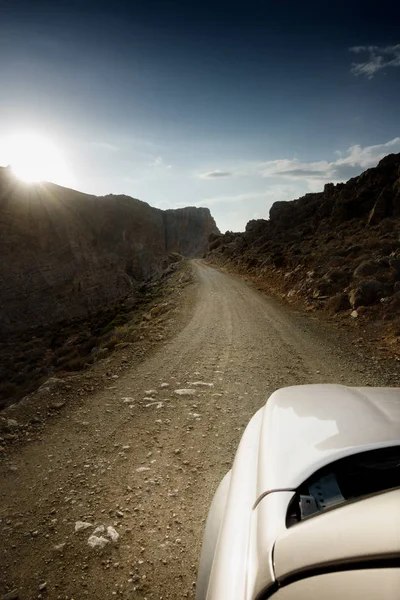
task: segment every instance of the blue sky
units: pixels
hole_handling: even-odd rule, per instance
[[[129,2],[62,2],[2,2],[0,26],[0,162],[7,163],[6,137],[15,132],[32,131],[49,138],[63,151],[71,176],[68,185],[93,194],[126,193],[164,209],[190,205],[209,206],[221,230],[243,230],[248,219],[267,218],[272,201],[293,199],[306,192],[320,190],[328,181],[343,181],[376,164],[381,157],[391,152],[400,152],[400,33],[398,27],[400,12],[396,2],[340,2],[205,1],[133,0]]]

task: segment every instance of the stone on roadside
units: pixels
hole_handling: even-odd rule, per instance
[[[196,393],[197,392],[193,389],[188,389],[182,388],[184,389],[178,389],[173,392],[179,396],[186,396],[195,395]]]
[[[64,549],[66,545],[65,541],[64,543],[59,544],[54,546],[53,548],[56,552],[60,552],[61,553]]]
[[[105,527],[104,525],[100,525],[96,527],[93,533],[93,535],[98,535],[100,533],[104,533],[105,531]]]
[[[91,548],[96,549],[103,549],[106,545],[110,543],[108,539],[107,539],[102,536],[99,537],[95,535],[91,535],[88,539],[88,544]]]
[[[382,296],[383,290],[383,284],[376,280],[372,279],[370,280],[365,280],[360,282],[358,286],[354,289],[350,291],[349,296],[349,300],[352,307],[354,310],[360,306],[368,306],[379,300]]]
[[[2,600],[19,600],[19,594],[17,589],[15,589],[11,591],[6,593],[2,596]]]
[[[119,538],[119,534],[115,529],[114,527],[110,526],[108,526],[107,529],[107,534],[111,539],[113,542],[117,542]]]
[[[66,402],[65,401],[61,401],[59,402],[55,402],[51,404],[51,408],[55,410],[60,410],[64,405],[65,407]]]
[[[93,527],[93,526],[91,523],[82,521],[77,521],[75,524],[75,532],[78,532]]]

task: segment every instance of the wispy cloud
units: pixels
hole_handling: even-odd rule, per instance
[[[400,67],[400,44],[383,46],[355,46],[348,49],[355,54],[368,54],[368,59],[362,62],[356,62],[352,63],[351,71],[355,76],[364,75],[370,79],[379,71],[388,67]]]
[[[231,194],[216,196],[204,199],[201,203],[202,205],[211,206],[218,204],[233,203],[239,203],[261,199],[268,200],[272,199],[277,200],[293,198],[297,188],[292,184],[276,184],[260,191],[251,191],[238,194]]]
[[[155,156],[149,164],[148,162],[148,166],[151,167],[157,168],[158,167],[163,167],[167,169],[171,169],[172,167],[172,165],[168,164],[166,164],[163,158],[164,157],[158,156],[156,158]]]
[[[232,173],[227,171],[214,170],[214,171],[209,172],[202,174],[198,176],[202,179],[215,178],[219,178],[232,176]]]
[[[296,158],[291,159],[285,158],[261,162],[243,163],[237,165],[228,172],[237,178],[244,177],[256,177],[292,180],[308,182],[314,190],[317,184],[321,185],[325,182],[339,182],[346,181],[352,177],[356,176],[366,169],[374,166],[386,155],[393,152],[400,152],[400,136],[385,143],[363,147],[359,145],[353,145],[344,152],[336,151],[337,160],[329,161],[325,160],[315,161],[301,161]]]
[[[351,146],[347,151],[344,156],[340,155],[335,161],[326,161],[302,162],[296,159],[280,159],[263,163],[260,167],[260,171],[263,177],[279,177],[289,179],[299,179],[323,182],[330,181],[334,182],[345,181],[351,177],[355,176],[365,169],[374,166],[385,156],[391,152],[400,152],[400,137],[397,137],[383,144],[364,147],[357,145]]]

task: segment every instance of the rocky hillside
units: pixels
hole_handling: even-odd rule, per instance
[[[392,341],[400,335],[400,228],[400,154],[386,156],[379,164],[344,184],[327,184],[322,192],[308,194],[294,201],[273,203],[268,220],[249,221],[244,233],[211,234],[208,259],[216,264],[228,266],[249,275],[290,300],[304,302],[309,309],[326,309],[333,313],[343,313],[357,319],[372,317],[392,326]]]
[[[133,292],[139,284],[160,272],[165,265],[168,254],[174,251],[189,257],[205,255],[209,233],[218,231],[208,208],[190,208],[162,211],[131,197],[111,195],[100,197],[85,194],[52,184],[27,185],[17,181],[9,170],[2,168],[0,172],[0,281],[1,288],[0,309],[0,331],[3,335],[38,325],[48,326],[60,321],[83,316],[111,306]]]
[[[203,256],[207,248],[208,235],[219,232],[208,209],[190,207],[177,210],[162,211],[131,197],[113,195],[98,197],[81,193],[49,183],[28,185],[18,181],[7,168],[0,169],[0,408],[20,398],[54,373],[77,371],[106,356],[118,344],[130,342],[137,337],[129,323],[153,301],[155,287],[170,274],[179,271],[182,255],[188,257]]]

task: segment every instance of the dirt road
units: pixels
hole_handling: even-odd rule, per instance
[[[250,417],[276,388],[292,384],[327,382],[354,384],[398,385],[396,366],[369,356],[344,334],[262,296],[244,281],[194,261],[196,284],[186,291],[181,306],[186,307],[176,335],[162,346],[148,359],[117,376],[109,363],[106,382],[92,395],[64,408],[57,418],[50,422],[39,439],[15,448],[1,464],[1,593],[17,590],[15,598],[88,599],[129,598],[176,599],[193,597],[204,520],[217,482],[230,467],[240,436]],[[108,539],[102,552],[88,545],[88,540],[97,526],[113,527],[120,539],[111,541],[112,532],[96,531],[97,538]],[[74,531],[78,520],[89,524],[86,529]]]

